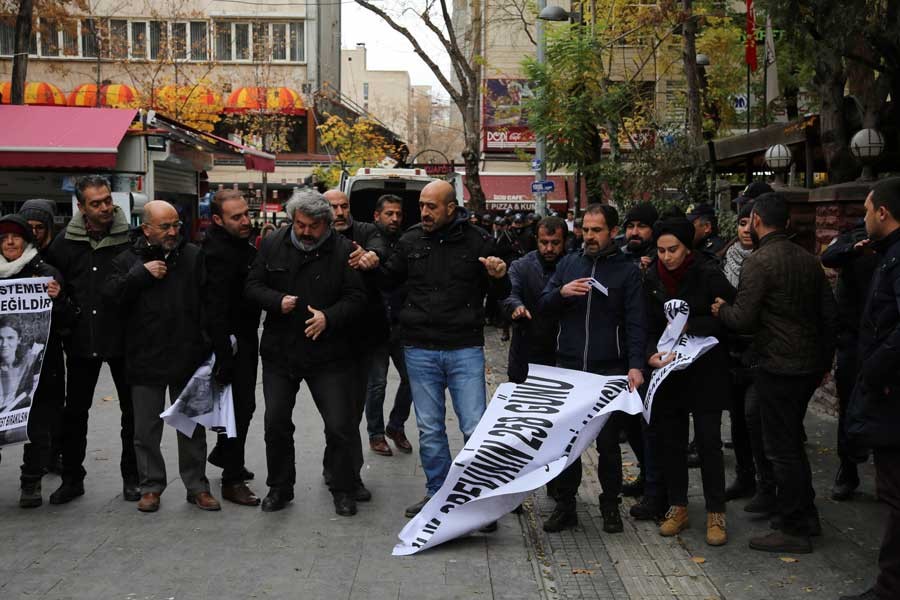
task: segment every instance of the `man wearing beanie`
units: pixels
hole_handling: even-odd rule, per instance
[[[656,208],[649,202],[640,202],[629,209],[625,216],[624,226],[625,244],[621,250],[643,270],[647,268],[656,254],[656,249],[653,243],[653,226],[659,218]]]
[[[19,210],[18,214],[26,219],[33,232],[35,248],[43,254],[49,246],[53,237],[53,228],[54,218],[56,214],[56,207],[53,201],[45,199],[32,199],[26,201]]]

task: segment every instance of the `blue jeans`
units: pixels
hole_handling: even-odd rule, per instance
[[[427,480],[427,494],[432,497],[443,485],[452,461],[445,425],[446,409],[445,390],[449,389],[454,409],[465,441],[471,436],[486,408],[486,397],[483,347],[472,347],[454,350],[432,350],[407,346],[404,351],[419,433],[420,458]]]
[[[400,376],[400,382],[395,396],[393,408],[390,412],[387,429],[396,432],[404,430],[404,425],[409,416],[412,401],[408,376],[406,371],[403,348],[399,341],[391,340],[380,345],[373,351],[371,367],[368,376],[367,394],[365,408],[369,439],[386,434],[383,411],[389,364],[391,359]]]

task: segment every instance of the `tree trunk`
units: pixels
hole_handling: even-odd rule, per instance
[[[838,54],[822,47],[816,57],[814,82],[818,90],[821,104],[820,109],[820,127],[822,147],[829,174],[829,183],[834,184],[850,181],[857,177],[858,169],[849,150],[849,135],[843,110],[844,92],[847,78],[841,58]]]
[[[687,132],[694,147],[702,142],[702,118],[700,96],[700,80],[696,57],[696,45],[697,23],[692,10],[692,0],[682,0],[683,16],[683,61],[685,74],[687,94]]]
[[[465,110],[463,112],[463,119],[465,146],[462,155],[465,167],[465,184],[469,194],[469,209],[474,210],[483,210],[485,206],[485,196],[481,184],[479,162],[481,148],[480,123],[478,112],[478,98],[473,93],[466,100]],[[481,86],[473,86],[471,90],[479,90]]]
[[[28,64],[29,47],[32,34],[33,0],[21,0],[17,17],[15,31],[15,40],[11,88],[11,104],[21,105],[25,103],[24,98]]]

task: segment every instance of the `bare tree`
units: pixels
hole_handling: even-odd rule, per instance
[[[21,0],[18,10],[15,28],[15,38],[11,90],[11,104],[24,104],[24,97],[28,64],[29,51],[34,13],[34,0]]]
[[[421,10],[410,8],[440,43],[449,56],[456,83],[452,83],[410,30],[385,11],[367,0],[355,0],[357,4],[377,15],[409,42],[416,53],[429,68],[441,84],[462,116],[465,143],[462,153],[465,167],[466,185],[470,198],[470,206],[478,211],[484,207],[485,199],[479,176],[479,162],[481,142],[479,103],[481,91],[482,29],[482,0],[471,0],[471,21],[463,31],[458,31],[451,15],[447,0],[427,0]],[[467,49],[466,39],[470,42]]]

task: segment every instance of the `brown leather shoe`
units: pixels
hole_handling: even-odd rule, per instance
[[[370,439],[370,449],[375,453],[382,456],[391,456],[394,454],[385,440],[384,436],[376,436]]]
[[[153,492],[143,493],[137,505],[137,509],[142,512],[157,512],[160,506],[160,494]]]
[[[258,506],[261,501],[244,482],[240,482],[234,484],[222,485],[222,498],[237,504],[247,506]]]
[[[412,447],[405,434],[402,430],[393,431],[395,430],[386,429],[385,433],[386,437],[392,440],[400,452],[408,454],[412,452]]]
[[[217,511],[221,510],[221,504],[208,492],[204,491],[196,494],[187,494],[187,501],[195,505],[199,508],[206,511]]]

